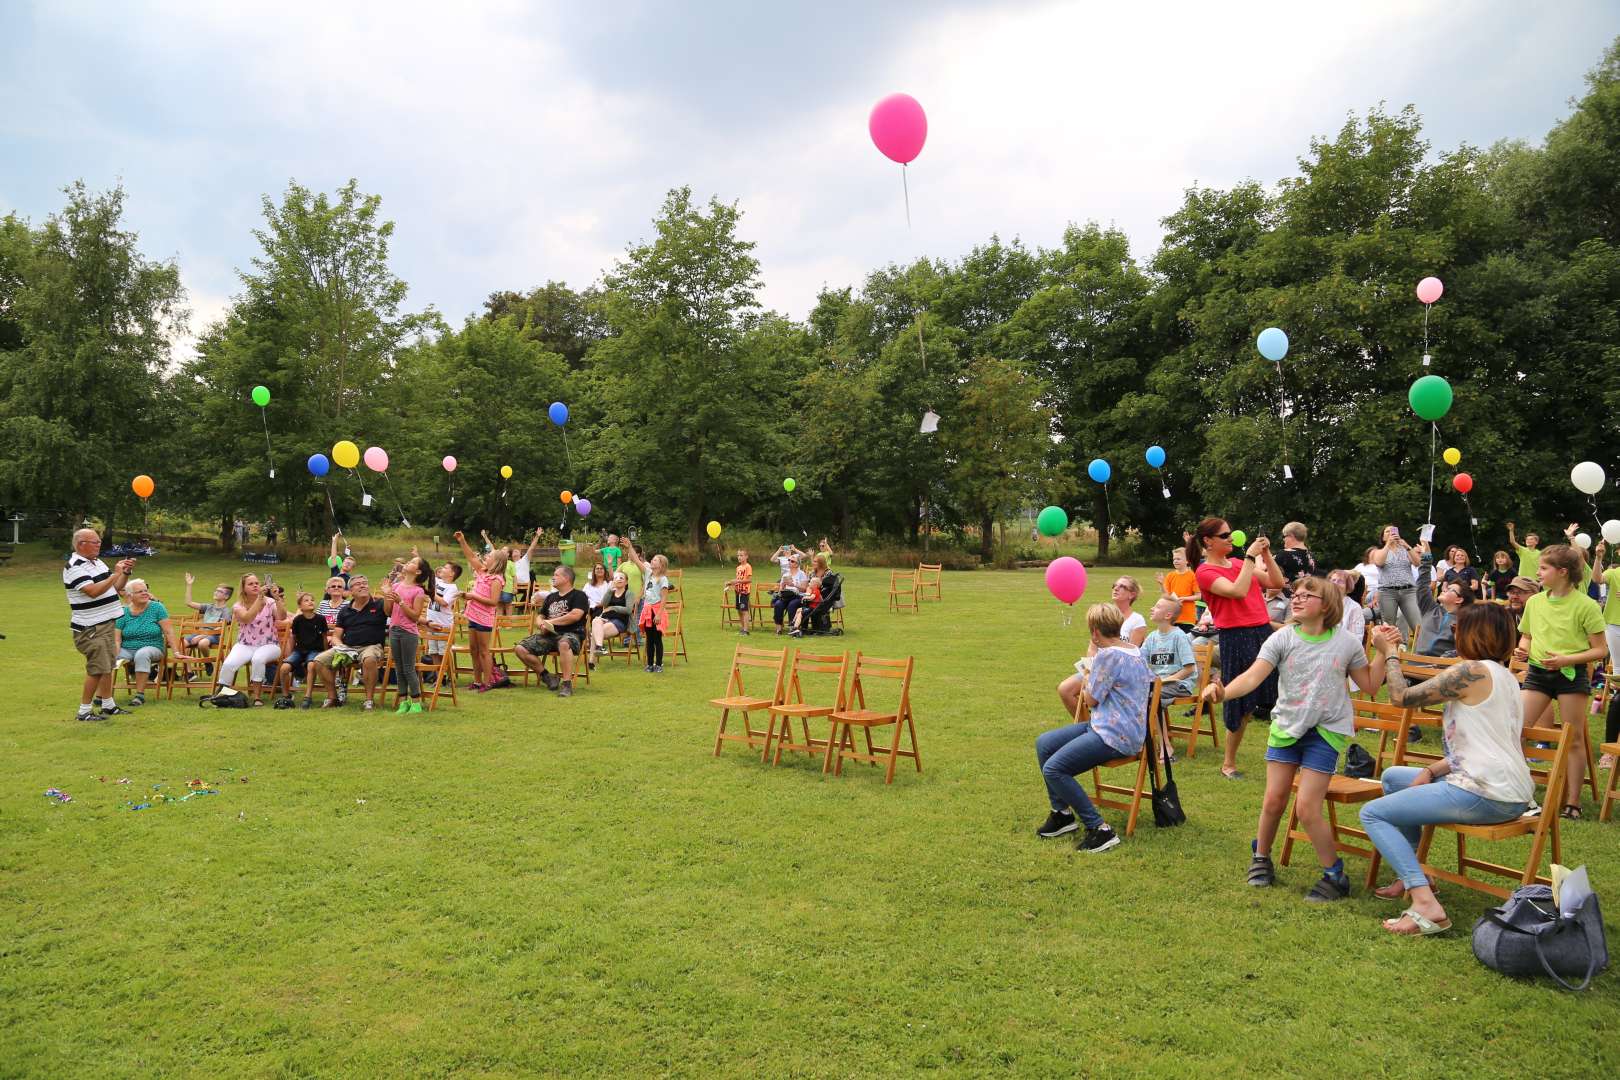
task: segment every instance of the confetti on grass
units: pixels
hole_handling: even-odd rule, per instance
[[[53,800],[58,804],[65,804],[72,801],[72,797],[67,793],[59,789],[53,787],[48,789],[44,792],[44,796]]]

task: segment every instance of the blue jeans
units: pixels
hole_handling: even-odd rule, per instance
[[[1048,792],[1052,810],[1061,812],[1066,806],[1072,809],[1088,829],[1100,828],[1105,822],[1075,777],[1107,761],[1126,756],[1107,744],[1100,736],[1091,732],[1089,723],[1076,723],[1049,731],[1039,736],[1035,745],[1037,757]]]
[[[156,665],[160,664],[164,655],[164,648],[145,646],[134,649],[125,646],[120,648],[117,659],[119,663],[131,662],[136,672],[152,673]]]
[[[1422,770],[1414,767],[1388,767],[1381,776],[1385,796],[1364,805],[1360,811],[1360,819],[1371,840],[1408,890],[1430,884],[1416,856],[1422,826],[1441,823],[1490,824],[1513,820],[1522,814],[1528,804],[1499,802],[1486,799],[1440,779],[1415,787],[1411,783]]]

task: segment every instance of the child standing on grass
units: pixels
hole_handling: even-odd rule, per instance
[[[646,643],[646,671],[655,674],[662,673],[663,647],[663,634],[668,628],[668,615],[664,600],[672,587],[667,575],[667,558],[661,554],[654,555],[651,560],[643,560],[633,541],[625,540],[628,548],[627,563],[637,564],[642,570],[644,583],[639,623]]]
[[[1178,548],[1172,552],[1173,570],[1169,573],[1162,573],[1156,576],[1164,596],[1178,603],[1178,609],[1173,623],[1188,632],[1196,625],[1198,617],[1196,602],[1201,599],[1195,572],[1188,565],[1185,550]]]
[[[1586,562],[1578,549],[1567,545],[1553,545],[1540,554],[1538,572],[1543,590],[1526,599],[1519,627],[1520,638],[1513,658],[1530,663],[1521,687],[1525,724],[1536,725],[1556,698],[1561,724],[1567,726],[1570,743],[1561,817],[1572,820],[1581,819],[1580,794],[1587,762],[1587,716],[1590,692],[1588,665],[1608,657],[1604,615],[1598,604],[1578,588]],[[1547,799],[1558,798],[1558,793],[1548,792]]]
[[[1216,679],[1204,691],[1205,699],[1212,702],[1248,694],[1275,670],[1279,675],[1277,702],[1273,710],[1266,755],[1267,781],[1247,875],[1248,885],[1267,888],[1276,882],[1270,852],[1295,779],[1298,774],[1297,811],[1317,853],[1323,875],[1305,895],[1307,902],[1333,902],[1350,896],[1350,884],[1335,848],[1334,833],[1322,814],[1323,801],[1340,755],[1354,735],[1353,709],[1346,681],[1347,675],[1365,694],[1374,695],[1383,684],[1384,664],[1370,665],[1362,642],[1342,630],[1343,594],[1336,584],[1313,575],[1296,581],[1291,602],[1291,623],[1269,636],[1252,665],[1225,687]],[[1389,648],[1382,635],[1374,641],[1380,653]]]
[[[389,616],[389,642],[395,674],[399,703],[397,714],[422,713],[420,676],[417,668],[417,656],[420,646],[419,622],[424,619],[428,602],[426,588],[433,580],[425,559],[417,555],[406,563],[398,580],[389,582],[379,595]]]
[[[427,620],[430,627],[441,633],[450,633],[454,628],[455,605],[460,592],[457,582],[462,573],[462,565],[448,560],[435,571],[434,589],[427,613]],[[436,658],[442,655],[445,647],[445,641],[435,639],[429,643],[429,656]]]
[[[300,707],[306,709],[310,708],[312,691],[315,684],[314,663],[315,657],[327,649],[329,624],[319,613],[312,593],[304,590],[298,594],[296,601],[298,612],[291,620],[290,626],[292,650],[282,663],[277,676],[277,684],[285,683],[284,707],[291,707],[295,677],[303,677],[305,692]]]
[[[725,585],[733,591],[735,599],[735,608],[738,614],[740,635],[748,636],[750,632],[750,607],[753,569],[748,560],[748,553],[746,549],[739,549],[736,554],[737,568],[734,578]]]
[[[500,600],[506,556],[504,549],[496,549],[483,556],[474,552],[459,529],[454,535],[475,575],[474,583],[468,592],[465,612],[468,628],[469,648],[474,670],[474,681],[470,689],[480,693],[493,689],[496,685],[491,647],[491,636]]]

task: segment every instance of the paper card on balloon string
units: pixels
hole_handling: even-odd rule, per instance
[[[936,433],[940,417],[930,409],[926,411],[921,421],[919,432],[925,434]]]
[[[1479,524],[1477,518],[1470,518],[1471,525],[1476,526]]]
[[[1285,479],[1293,479],[1293,474],[1289,465],[1285,464],[1283,467],[1283,475]]]
[[[1163,498],[1167,499],[1171,499],[1171,493],[1167,486],[1161,487]]]
[[[276,474],[275,473],[275,468],[271,468],[269,471],[269,478],[274,479]]]
[[[1426,367],[1430,366],[1431,360],[1430,354],[1426,353],[1422,355],[1422,365]]]
[[[1425,543],[1432,542],[1435,530],[1434,524],[1424,524],[1420,530],[1420,541]]]
[[[368,493],[363,494],[362,503],[362,507],[370,507],[372,504],[372,496]]]

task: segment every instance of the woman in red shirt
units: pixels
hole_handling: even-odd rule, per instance
[[[1222,684],[1237,677],[1250,667],[1272,631],[1264,597],[1264,588],[1282,589],[1286,582],[1271,554],[1269,539],[1262,537],[1254,540],[1239,561],[1229,558],[1234,549],[1230,525],[1221,518],[1205,518],[1187,543],[1187,562],[1197,565],[1196,580],[1218,632]],[[1247,719],[1254,714],[1267,719],[1277,700],[1278,678],[1274,671],[1251,694],[1223,700],[1223,721],[1228,733],[1221,772],[1227,779],[1241,779],[1235,763]]]

